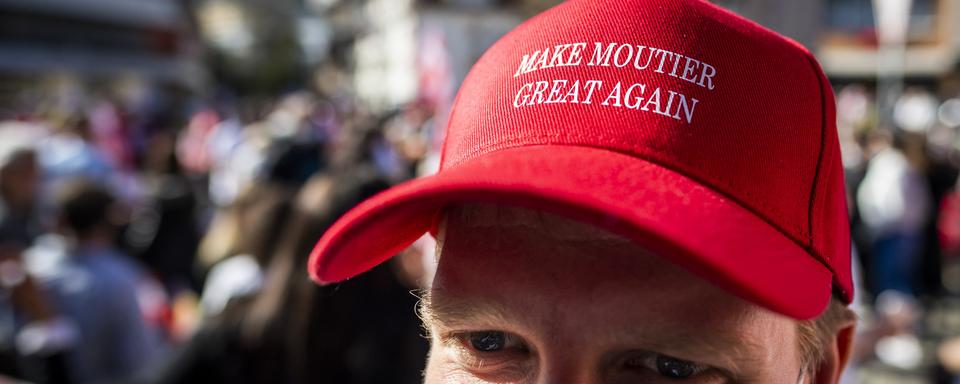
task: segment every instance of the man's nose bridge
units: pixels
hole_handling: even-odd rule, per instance
[[[572,357],[543,365],[535,382],[538,384],[603,384],[602,376],[597,371],[595,367],[591,366],[588,361],[578,361],[577,357]]]
[[[544,376],[535,383],[540,384],[602,384],[602,382],[596,374],[592,374],[588,377],[583,377],[575,375],[571,376],[559,375],[554,375],[552,372],[551,374]]]

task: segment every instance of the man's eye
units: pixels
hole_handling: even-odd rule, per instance
[[[485,382],[516,382],[529,373],[529,364],[531,360],[530,350],[524,340],[519,336],[511,333],[500,331],[469,331],[450,335],[445,341],[449,346],[454,358],[465,370],[478,377],[484,378]]]
[[[626,365],[632,369],[642,369],[646,371],[655,373],[659,376],[668,379],[677,380],[681,380],[693,377],[709,370],[711,368],[696,363],[664,355],[652,353],[646,353],[640,356],[637,356],[627,360]]]
[[[482,352],[496,352],[504,349],[507,341],[507,336],[504,332],[494,331],[485,331],[483,332],[473,332],[468,335],[468,341],[471,347],[476,350]]]
[[[697,372],[697,368],[696,364],[690,362],[669,357],[668,356],[658,355],[656,358],[656,365],[658,373],[669,378],[679,379],[688,378]]]
[[[480,353],[509,352],[520,352],[525,353],[527,350],[523,340],[513,334],[501,331],[478,331],[476,332],[467,332],[458,336],[462,343],[470,349]]]

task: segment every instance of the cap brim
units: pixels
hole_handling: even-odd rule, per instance
[[[626,237],[735,295],[779,313],[798,319],[808,319],[818,316],[826,307],[832,294],[832,273],[803,247],[743,206],[679,173],[636,157],[597,148],[550,145],[502,149],[434,175],[406,182],[363,202],[338,220],[322,237],[310,257],[309,268],[312,278],[322,284],[342,281],[368,270],[395,255],[427,232],[445,206],[458,203],[484,202],[523,206],[542,210],[593,224]]]

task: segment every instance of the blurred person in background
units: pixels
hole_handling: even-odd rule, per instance
[[[55,196],[48,195],[63,185],[78,178],[82,178],[105,185],[114,185],[117,169],[110,163],[110,158],[99,149],[94,143],[94,137],[89,119],[83,113],[78,111],[57,119],[50,119],[51,134],[41,141],[38,148],[39,159],[44,170],[44,192],[48,194],[44,196],[45,200],[52,200]]]
[[[155,383],[420,383],[420,372],[426,353],[426,341],[418,335],[419,323],[411,308],[416,301],[409,288],[398,283],[403,279],[392,269],[380,268],[373,273],[337,287],[320,288],[304,277],[306,258],[314,241],[330,224],[358,202],[388,186],[372,166],[354,166],[349,168],[313,177],[293,199],[289,219],[279,223],[269,219],[270,224],[243,228],[244,236],[263,237],[258,231],[280,232],[272,256],[263,261],[263,286],[252,295],[233,297],[171,361],[142,382]]]
[[[888,290],[893,290],[909,295],[916,295],[921,289],[919,284],[921,253],[924,247],[925,231],[932,207],[930,192],[924,171],[926,163],[922,142],[923,138],[906,132],[891,133],[881,130],[872,137],[868,146],[868,152],[873,154],[856,194],[856,200],[861,220],[871,238],[870,280],[874,294],[879,295]]]
[[[296,192],[293,188],[268,180],[262,180],[248,186],[223,213],[208,236],[219,236],[227,238],[207,241],[226,241],[227,254],[210,267],[204,286],[201,299],[205,317],[217,317],[227,306],[230,301],[243,299],[255,295],[260,291],[265,276],[263,271],[273,255],[289,214],[291,200]]]
[[[874,296],[872,318],[858,334],[856,361],[861,362],[876,359],[888,366],[906,370],[917,369],[923,361],[924,353],[922,344],[924,307],[918,299],[939,293],[939,279],[927,280],[929,257],[939,257],[927,248],[939,246],[935,240],[931,244],[929,233],[934,227],[937,202],[931,193],[932,181],[927,172],[929,162],[926,151],[926,136],[920,133],[879,129],[871,133],[866,142],[865,153],[869,157],[863,178],[857,189],[856,200],[860,221],[870,253],[868,261],[869,287]]]
[[[133,211],[129,226],[125,233],[125,239],[132,253],[150,269],[164,285],[169,295],[174,296],[183,291],[199,290],[201,285],[194,267],[195,256],[200,239],[198,218],[199,212],[199,197],[192,182],[185,174],[176,153],[176,136],[174,132],[162,130],[153,134],[147,142],[143,163],[143,180],[145,195],[143,203]]]
[[[0,245],[0,267],[4,276],[0,279],[3,297],[0,308],[0,382],[13,378],[23,379],[35,383],[47,383],[54,384],[75,382],[71,370],[70,356],[77,348],[77,330],[69,320],[60,316],[34,278],[29,275],[25,269],[21,250]]]
[[[380,169],[395,183],[419,176],[418,169],[422,161],[427,157],[432,141],[434,114],[433,108],[427,102],[413,102],[392,114],[385,116],[383,120],[378,126],[383,127],[381,135],[374,138],[371,143],[371,156]]]
[[[236,108],[225,108],[222,119],[210,128],[200,145],[207,153],[209,165],[207,172],[208,179],[209,197],[212,202],[221,207],[229,206],[251,181],[255,179],[262,168],[265,157],[265,153],[271,142],[271,137],[263,122],[270,101],[252,99],[238,102]],[[188,153],[180,156],[189,157]]]
[[[37,219],[35,205],[39,186],[40,172],[37,153],[31,148],[24,147],[10,149],[0,160],[0,232],[4,238],[13,244],[23,248],[27,248],[40,233],[41,229]]]
[[[56,198],[61,237],[53,236],[44,239],[26,254],[29,273],[37,278],[57,308],[76,328],[79,337],[70,355],[70,370],[72,381],[80,383],[93,383],[117,380],[130,376],[147,366],[162,350],[160,335],[144,319],[145,300],[156,286],[139,265],[116,249],[118,229],[123,220],[124,211],[115,198],[103,188],[89,181],[77,180],[63,185]]]
[[[924,150],[926,160],[925,174],[931,201],[930,214],[924,228],[923,251],[919,277],[921,284],[919,293],[926,299],[939,300],[946,296],[947,291],[944,281],[944,270],[949,252],[949,245],[942,226],[944,216],[950,217],[950,199],[956,196],[956,186],[960,169],[957,162],[957,149],[954,145],[956,129],[944,126],[938,126],[926,134]]]
[[[290,112],[278,107],[265,122],[248,126],[247,137],[251,140],[264,142],[256,145],[263,148],[258,152],[257,166],[251,170],[250,179],[241,181],[240,191],[230,204],[218,213],[210,230],[204,240],[204,255],[200,261],[208,265],[209,269],[201,300],[206,316],[216,316],[223,310],[228,302],[236,298],[254,295],[259,291],[263,280],[263,271],[274,255],[291,209],[291,202],[297,191],[311,176],[325,168],[326,158],[322,142],[305,134],[302,111]]]
[[[34,241],[41,231],[37,218],[35,206],[40,174],[36,152],[24,143],[19,143],[7,132],[0,157],[0,288],[0,364],[0,374],[29,380],[36,383],[71,383],[67,354],[75,345],[76,337],[75,329],[59,316],[34,279],[26,272],[22,254]]]

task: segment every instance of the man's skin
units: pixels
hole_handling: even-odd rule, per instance
[[[517,209],[491,206],[470,206],[468,214],[454,208],[441,230],[441,253],[435,282],[424,301],[423,316],[433,342],[424,383],[554,383],[599,384],[634,383],[750,383],[760,384],[836,383],[848,355],[851,326],[843,329],[826,349],[826,360],[813,376],[802,369],[796,320],[775,314],[727,293],[625,240],[596,229],[550,215]]]

